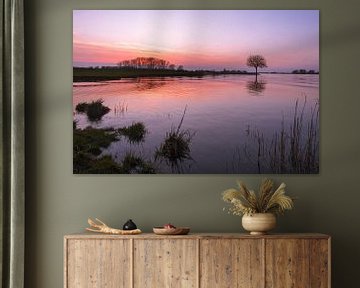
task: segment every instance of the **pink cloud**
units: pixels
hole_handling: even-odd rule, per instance
[[[73,44],[73,61],[76,62],[101,63],[115,64],[120,61],[140,57],[156,57],[165,59],[174,64],[179,65],[183,65],[188,67],[197,66],[202,67],[209,66],[226,68],[230,66],[234,67],[235,66],[244,65],[244,58],[247,55],[237,54],[227,54],[215,53],[208,51],[204,51],[204,53],[200,53],[187,51],[188,52],[168,51],[154,51],[143,49],[129,48],[125,48],[113,45],[105,44],[99,44],[80,42],[75,40]]]
[[[83,41],[74,35],[73,50],[73,59],[74,63],[106,63],[109,65],[115,65],[120,61],[140,57],[156,57],[164,59],[176,65],[182,65],[187,68],[194,69],[192,68],[229,69],[248,69],[246,66],[246,60],[250,53],[225,51],[224,49],[214,50],[205,49],[201,52],[188,51],[164,50],[128,44],[124,43],[123,45],[104,43],[99,44],[87,41]],[[259,51],[266,59],[270,70],[278,69],[303,68],[309,69],[313,67],[314,63],[318,63],[318,51],[311,49],[303,49],[296,47],[297,48],[287,49],[284,51],[269,51],[266,54]]]

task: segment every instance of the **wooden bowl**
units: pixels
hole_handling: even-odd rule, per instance
[[[154,227],[153,230],[154,233],[158,235],[185,235],[189,233],[190,229],[189,227],[185,227],[169,228],[158,227]]]

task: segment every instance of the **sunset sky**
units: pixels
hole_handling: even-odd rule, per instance
[[[282,71],[286,72],[299,68],[319,70],[319,10],[163,10],[73,10],[73,66],[83,66],[116,65],[117,62],[138,57],[155,57],[165,59],[176,65],[182,65],[187,69],[233,69],[250,70],[246,65],[246,58],[252,54],[262,54],[266,59],[269,67],[264,71]]]

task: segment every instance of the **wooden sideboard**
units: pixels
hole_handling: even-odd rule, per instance
[[[64,239],[64,288],[171,288],[175,287],[188,288],[286,288],[327,288],[331,287],[330,237],[322,234],[274,234],[262,236],[252,236],[245,234],[203,234],[180,236],[160,236],[153,234],[144,234],[133,236],[121,236],[90,234],[67,235]]]

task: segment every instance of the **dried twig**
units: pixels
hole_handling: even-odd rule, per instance
[[[93,228],[86,228],[87,231],[102,233],[108,234],[125,235],[133,235],[142,233],[143,232],[139,229],[129,230],[124,230],[112,228],[106,225],[105,223],[98,219],[96,218],[95,220],[97,221],[94,221],[90,218],[88,218],[88,221],[89,225]]]

